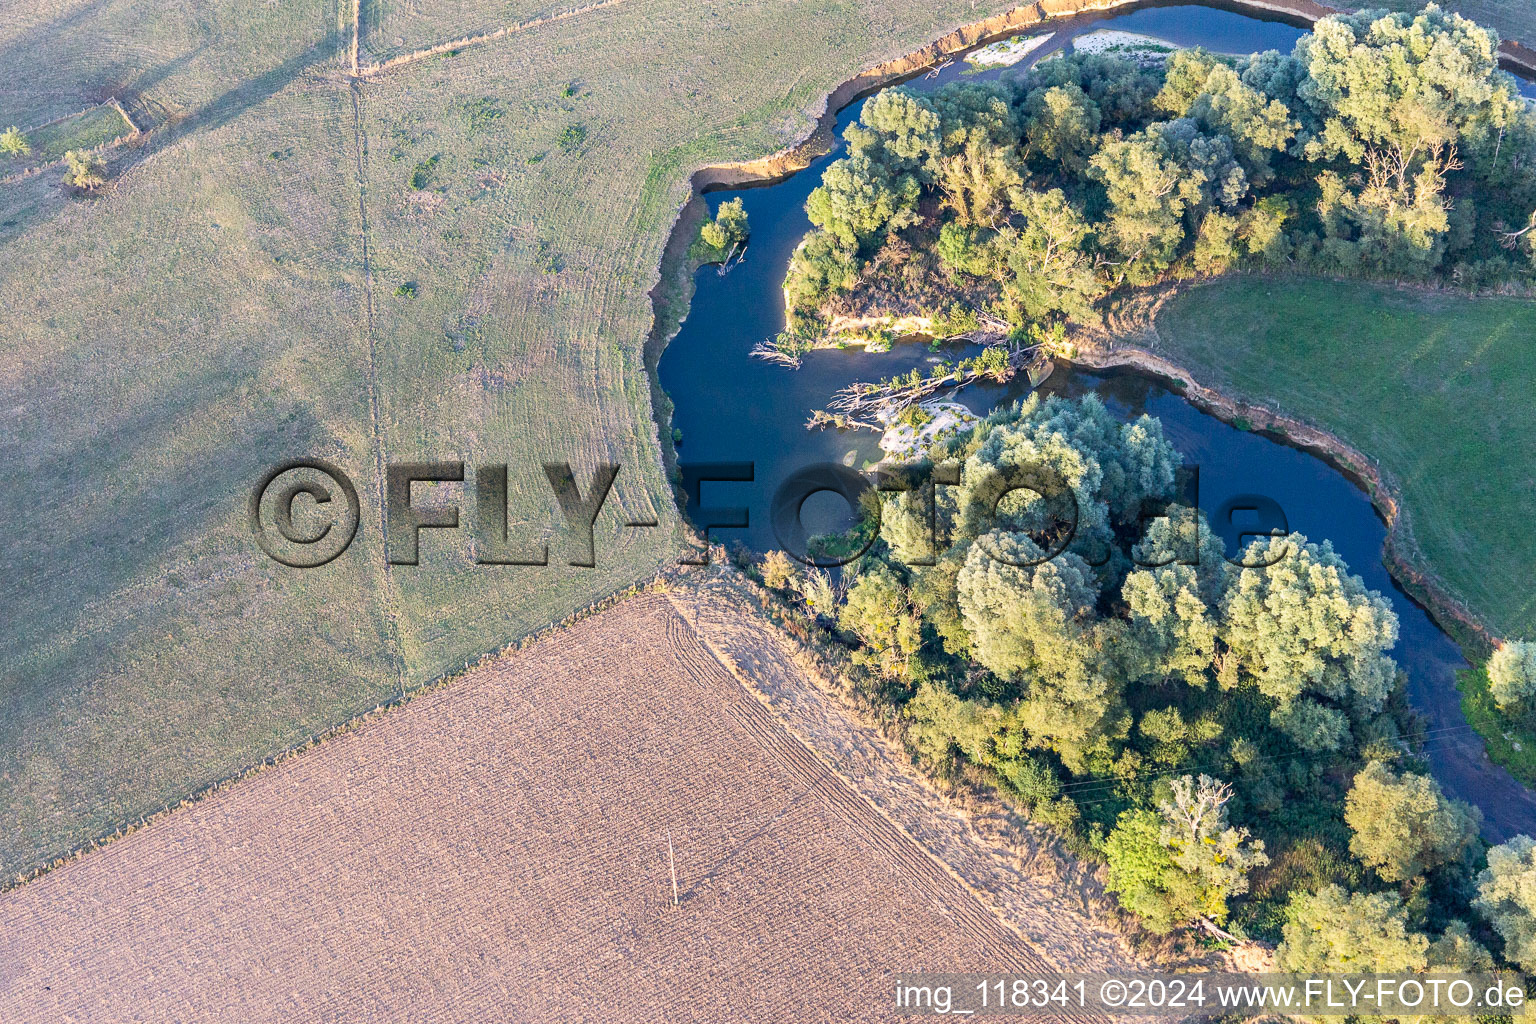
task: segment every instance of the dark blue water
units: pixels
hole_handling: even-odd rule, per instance
[[[859,468],[879,458],[878,436],[870,431],[805,430],[805,420],[850,382],[875,380],[925,365],[937,356],[921,344],[903,344],[882,355],[855,349],[812,352],[796,370],[750,358],[751,347],[784,328],[782,281],[792,251],[810,227],[802,206],[828,163],[843,155],[839,148],[782,183],[707,196],[711,213],[727,198],[743,199],[752,233],[746,260],[722,277],[713,266],[699,270],[690,314],[660,360],[658,378],[675,403],[673,425],[681,429],[680,462],[750,461],[756,466],[753,483],[704,483],[704,505],[747,507],[750,521],[747,529],[714,531],[721,541],[742,540],[759,551],[782,546],[768,521],[772,493],[792,473],[815,463],[835,462]],[[1072,394],[1095,390],[1119,416],[1154,415],[1189,464],[1200,467],[1200,505],[1209,514],[1230,497],[1257,492],[1277,500],[1293,530],[1331,541],[1354,572],[1391,601],[1400,621],[1400,641],[1392,653],[1409,677],[1409,698],[1429,720],[1429,754],[1435,775],[1448,791],[1483,808],[1486,836],[1497,841],[1519,832],[1536,833],[1536,797],[1490,761],[1460,711],[1454,672],[1467,666],[1456,646],[1393,581],[1381,561],[1386,529],[1362,490],[1322,461],[1278,442],[1228,426],[1153,382],[1127,375],[1104,376],[1058,371],[1043,390]],[[1175,43],[1226,52],[1290,48],[1303,30],[1287,24],[1187,4],[1147,8],[1111,17],[1085,16],[1056,24],[1057,34],[1035,60],[1085,31],[1110,28],[1159,36]],[[806,503],[805,523],[812,533],[848,523],[839,497],[823,494]],[[1025,394],[1027,384],[967,388],[956,397],[978,412]],[[931,78],[914,80],[905,87],[927,91],[961,77],[969,67],[960,61]],[[1019,72],[1019,66],[963,76],[966,80],[983,81]],[[856,101],[837,117],[838,133],[859,115]]]

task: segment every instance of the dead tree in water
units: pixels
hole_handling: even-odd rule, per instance
[[[1008,381],[1022,368],[1030,367],[1037,362],[1042,350],[1038,344],[1017,349],[1009,353],[1005,364],[995,368],[973,363],[969,366],[963,363],[946,373],[917,379],[907,377],[878,382],[856,382],[840,390],[829,405],[830,410],[850,418],[892,408],[898,410],[927,399],[946,389],[956,389],[985,376],[1000,383]]]

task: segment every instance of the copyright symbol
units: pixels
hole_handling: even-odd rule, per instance
[[[1100,990],[1100,1002],[1107,1007],[1117,1007],[1122,1005],[1127,997],[1127,988],[1124,982],[1112,979],[1102,984]]]
[[[361,517],[357,490],[348,476],[338,468],[318,459],[291,461],[272,470],[257,486],[250,501],[251,526],[260,547],[275,561],[295,568],[312,568],[327,564],[346,550],[355,535]]]

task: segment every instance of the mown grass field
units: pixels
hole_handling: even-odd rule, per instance
[[[0,877],[28,868],[434,678],[651,573],[677,555],[680,529],[659,457],[643,358],[659,255],[694,166],[773,153],[808,128],[820,96],[857,71],[1006,5],[830,0],[699,5],[670,0],[624,0],[350,84],[351,4],[214,4],[188,12],[141,0],[16,5],[0,21],[0,123],[36,126],[115,96],[160,118],[146,140],[112,159],[113,183],[88,200],[67,197],[50,171],[0,188],[0,513],[8,522],[0,593]],[[474,567],[465,533],[424,533],[420,567],[384,566],[377,467],[381,462],[449,458],[510,464],[512,528],[552,536],[550,568]],[[322,570],[288,570],[262,555],[245,520],[249,491],[278,462],[303,455],[333,460],[358,483],[364,519],[351,550]],[[566,567],[543,461],[570,461],[583,488],[600,460],[623,466],[597,526],[597,568]],[[407,37],[410,46],[541,14],[488,3],[470,18]],[[655,516],[657,528],[623,526]]]
[[[1409,527],[1428,567],[1490,628],[1508,638],[1536,637],[1536,537],[1530,530],[1536,519],[1536,408],[1529,399],[1536,372],[1536,303],[1524,300],[1419,292],[1358,283],[1302,279],[1238,278],[1195,289],[1173,302],[1158,319],[1161,350],[1211,384],[1249,400],[1266,403],[1323,427],[1378,461],[1401,490]]]

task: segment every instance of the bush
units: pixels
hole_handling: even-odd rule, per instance
[[[762,557],[761,570],[764,584],[771,589],[779,590],[787,587],[794,579],[796,575],[795,564],[782,550],[771,550]]]
[[[426,189],[431,183],[437,165],[440,159],[440,153],[417,164],[413,170],[408,183],[412,189],[419,191]]]
[[[1501,709],[1524,706],[1536,691],[1536,643],[1520,641],[1511,641],[1503,644],[1494,652],[1487,665],[1490,692]]]
[[[89,154],[76,150],[71,150],[65,153],[66,170],[64,178],[65,183],[81,189],[92,190],[104,184],[106,180],[105,166]]]
[[[5,131],[0,133],[0,153],[8,157],[19,157],[28,155],[31,151],[31,145],[19,128],[13,125]]]

